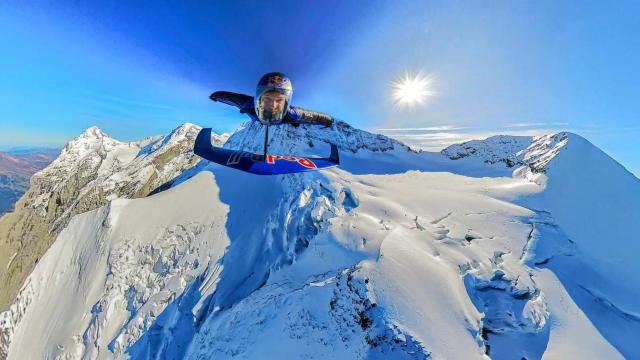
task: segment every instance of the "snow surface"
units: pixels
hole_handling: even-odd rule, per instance
[[[270,358],[395,359],[567,359],[640,358],[635,335],[640,334],[639,276],[634,231],[639,219],[640,182],[621,166],[578,135],[563,133],[540,137],[497,137],[454,146],[439,153],[415,152],[395,140],[361,131],[340,122],[334,129],[277,127],[272,133],[271,152],[299,155],[326,155],[329,140],[341,147],[341,167],[321,172],[267,177],[258,177],[204,161],[178,176],[171,189],[142,199],[116,199],[100,209],[75,216],[35,268],[9,311],[0,314],[0,349],[11,359],[104,359],[119,358],[152,359]],[[260,151],[262,139],[258,125],[251,123],[230,137],[225,146]],[[127,158],[131,153],[117,151],[118,144],[106,152],[115,159]]]

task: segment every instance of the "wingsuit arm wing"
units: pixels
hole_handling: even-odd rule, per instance
[[[297,117],[296,121],[300,123],[313,124],[320,125],[324,125],[327,127],[331,127],[334,121],[333,117],[329,115],[322,113],[297,107],[296,106],[295,110]]]
[[[242,113],[248,105],[253,103],[253,97],[248,95],[237,93],[230,92],[226,91],[216,91],[209,96],[212,101],[220,102],[237,107]]]

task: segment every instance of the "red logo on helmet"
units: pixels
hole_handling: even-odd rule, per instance
[[[274,75],[269,78],[268,83],[269,86],[281,86],[285,84],[286,82],[286,78],[284,78],[278,75]]]

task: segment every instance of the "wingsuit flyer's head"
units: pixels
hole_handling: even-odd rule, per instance
[[[262,76],[257,85],[256,94],[254,101],[254,105],[257,117],[264,124],[276,124],[282,121],[288,109],[293,91],[291,80],[284,74],[277,72],[272,72]]]

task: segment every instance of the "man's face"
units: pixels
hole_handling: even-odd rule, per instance
[[[260,105],[264,111],[266,116],[272,118],[278,118],[283,114],[286,103],[287,97],[286,95],[276,92],[267,92],[260,97]]]

